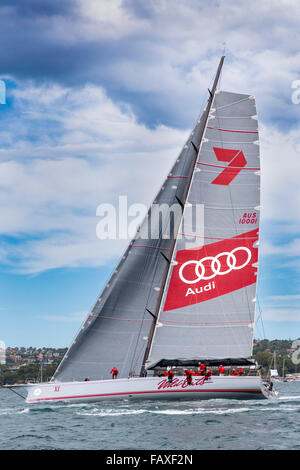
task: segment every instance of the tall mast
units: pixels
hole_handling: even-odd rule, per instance
[[[179,201],[182,207],[184,208],[189,191],[194,171],[197,161],[200,145],[203,137],[211,107],[220,76],[225,56],[222,56],[215,77],[212,88],[209,92],[209,96],[206,108],[204,114],[199,135],[199,142],[191,142],[195,150],[195,157],[191,166],[187,184],[181,201]],[[161,303],[163,296],[170,266],[175,246],[177,234],[184,213],[183,209],[181,218],[179,221],[176,230],[174,229],[168,255],[168,262],[163,277],[159,296],[158,298],[151,328],[149,335],[148,341],[144,356],[143,363],[140,374],[141,376],[145,376],[146,366],[146,362],[147,362],[151,346],[157,321]]]

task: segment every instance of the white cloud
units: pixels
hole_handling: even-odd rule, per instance
[[[2,162],[0,166],[0,208],[2,216],[0,222],[0,233],[18,238],[19,242],[3,245],[0,254],[2,261],[18,272],[35,272],[66,266],[99,266],[120,255],[125,246],[125,241],[101,241],[96,238],[96,226],[99,220],[96,216],[97,205],[105,202],[117,204],[119,195],[128,195],[129,203],[150,203],[163,180],[188,133],[161,126],[151,129],[137,122],[129,108],[121,108],[108,99],[101,88],[88,85],[80,90],[64,89],[56,85],[38,87],[30,83],[27,88],[15,90],[17,113],[27,110],[20,120],[16,117],[9,123],[12,129],[8,145],[2,151]],[[48,132],[53,133],[53,138],[49,137]]]
[[[124,8],[122,0],[101,0],[100,2],[97,0],[80,0],[78,4],[81,17],[81,24],[80,35],[90,40],[104,37],[116,39],[128,35],[132,35],[138,33],[145,32],[145,30],[150,30],[150,24],[145,20],[137,18]]]
[[[105,61],[105,70],[99,70],[99,74],[131,93],[151,93],[153,101],[162,109],[165,105],[170,115],[180,113],[181,122],[185,122],[198,112],[198,107],[203,97],[203,92],[213,78],[218,60],[222,53],[225,40],[227,57],[222,76],[222,88],[255,94],[258,98],[260,112],[270,120],[296,116],[298,111],[290,106],[291,82],[298,78],[300,54],[295,39],[297,37],[300,14],[297,2],[267,1],[255,0],[249,3],[247,0],[219,2],[201,2],[189,0],[177,3],[175,9],[172,0],[147,2],[147,15],[139,14],[140,6],[134,2],[113,2],[88,0],[82,2],[82,16],[80,21],[88,15],[91,22],[86,30],[87,37],[94,37],[94,25],[97,25],[98,34],[110,38],[110,30],[118,31],[120,36],[132,33],[131,39],[124,44],[119,42],[120,50],[114,50],[114,56]]]
[[[300,305],[299,308],[268,308],[264,309],[263,315],[264,321],[281,322],[300,322]]]
[[[66,266],[99,266],[120,255],[127,244],[123,241],[101,241],[96,238],[96,209],[99,204],[105,202],[117,204],[117,195],[128,195],[129,203],[150,203],[189,133],[161,125],[151,129],[138,122],[129,107],[113,103],[106,95],[102,88],[87,84],[83,89],[72,89],[54,85],[37,86],[31,81],[14,91],[16,111],[22,118],[14,116],[5,130],[6,144],[2,151],[2,162],[0,166],[0,233],[17,237],[23,243],[2,245],[0,258],[18,272],[35,272]],[[284,231],[294,231],[294,240],[284,245],[276,245],[263,238],[261,245],[263,255],[276,253],[288,256],[300,255],[300,239],[295,238],[300,229],[297,213],[300,200],[300,187],[298,183],[300,168],[298,153],[299,137],[297,131],[281,132],[274,127],[263,125],[261,129],[262,201],[262,222],[278,223],[279,230],[284,221]]]
[[[291,294],[273,295],[265,297],[264,302],[263,313],[263,317],[264,321],[283,322],[300,322],[300,294],[296,293]]]
[[[300,300],[300,294],[288,294],[284,295],[276,295],[267,297],[267,299],[272,301],[279,302],[285,302],[297,300]]]
[[[300,190],[299,179],[300,169],[299,146],[300,142],[299,131],[299,127],[293,130],[281,132],[274,127],[268,126],[262,126],[260,134],[261,144],[262,189],[262,201],[263,215],[266,220],[276,220],[281,223],[286,222],[297,224],[299,223],[298,215],[300,200]]]
[[[270,243],[264,240],[261,247],[261,252],[264,256],[271,255],[279,255],[285,257],[287,261],[283,262],[281,261],[281,267],[290,267],[294,266],[295,267],[299,266],[299,262],[296,258],[300,256],[300,238],[296,238],[288,243]],[[293,260],[289,262],[289,258],[293,258]],[[288,230],[286,226],[286,231]]]
[[[88,313],[87,311],[80,311],[82,312],[77,312],[67,315],[39,315],[35,318],[51,322],[55,322],[55,323],[59,322],[70,323],[79,323],[83,322],[86,317]]]
[[[212,79],[225,41],[227,58],[222,75],[222,85],[225,89],[256,94],[259,104],[258,110],[267,120],[298,117],[296,107],[290,107],[291,83],[299,77],[299,63],[300,55],[297,41],[300,13],[297,1],[268,0],[238,1],[233,0],[202,2],[195,0],[185,0],[177,3],[175,9],[173,0],[151,0],[144,2],[125,0],[76,0],[76,9],[67,15],[40,16],[37,24],[32,19],[32,30],[38,27],[43,46],[56,45],[58,50],[68,45],[72,59],[67,56],[65,75],[69,77],[67,68],[70,60],[75,78],[81,77],[81,82],[88,77],[111,85],[112,90],[130,93],[137,106],[144,108],[139,102],[141,94],[156,105],[154,109],[164,111],[176,123],[186,123],[198,113],[203,94]],[[86,72],[76,65],[82,61],[87,68]],[[78,58],[75,50],[78,46]],[[87,55],[90,61],[84,60]],[[176,115],[180,116],[176,122]]]

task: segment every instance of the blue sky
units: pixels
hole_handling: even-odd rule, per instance
[[[104,202],[115,203],[118,195],[127,195],[129,202],[149,204],[181,148],[203,105],[220,57],[226,47],[226,59],[221,82],[221,89],[256,95],[259,120],[262,172],[262,208],[258,297],[262,311],[264,328],[258,321],[255,335],[262,338],[264,331],[268,338],[296,338],[300,336],[300,183],[300,147],[299,126],[300,106],[292,102],[293,83],[300,78],[300,54],[297,40],[300,20],[300,10],[297,0],[210,1],[184,0],[175,4],[170,0],[73,0],[66,1],[48,0],[2,0],[0,7],[1,48],[0,53],[0,77],[7,85],[7,102],[0,105],[0,291],[1,339],[9,346],[65,346],[70,344],[82,321],[96,299],[126,244],[124,240],[103,242],[96,238],[97,206]]]

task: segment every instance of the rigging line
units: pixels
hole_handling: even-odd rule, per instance
[[[0,387],[5,389],[9,388],[8,389],[16,394],[25,400],[26,400],[26,397],[25,397],[21,394],[12,388],[13,387],[8,386],[4,387],[3,385],[0,385]]]
[[[260,303],[258,297],[258,296],[256,296],[259,313],[259,317],[258,315],[257,321],[258,321],[260,317],[261,321],[263,333],[265,339],[266,337],[263,321],[262,312],[260,305]]]

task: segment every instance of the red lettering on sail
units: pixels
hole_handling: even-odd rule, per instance
[[[179,250],[176,255],[176,264],[173,268],[165,303],[164,307],[164,311],[175,309],[209,300],[252,284],[256,282],[257,265],[258,257],[258,249],[255,244],[258,239],[258,229],[231,238],[197,248],[186,250]]]
[[[235,150],[212,147],[216,156],[218,161],[225,162],[229,162],[228,166],[212,181],[212,184],[225,185],[229,185],[247,163],[247,162],[243,153],[241,150]]]

